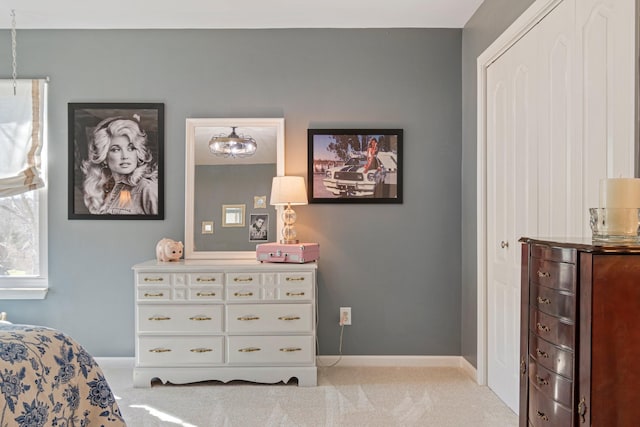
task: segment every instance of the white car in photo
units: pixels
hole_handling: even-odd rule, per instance
[[[385,180],[386,170],[384,166],[377,157],[374,158],[370,167],[367,172],[364,172],[364,168],[367,162],[366,156],[356,156],[349,159],[344,165],[331,168],[326,171],[323,179],[323,183],[326,189],[336,196],[349,197],[359,197],[374,196],[376,190],[382,186]]]

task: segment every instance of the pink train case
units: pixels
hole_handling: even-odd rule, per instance
[[[270,243],[256,244],[256,256],[258,261],[263,262],[301,263],[305,263],[315,261],[319,259],[319,243],[302,243],[292,244]]]

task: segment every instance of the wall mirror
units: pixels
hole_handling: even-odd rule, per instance
[[[255,258],[255,240],[251,241],[249,216],[265,215],[278,220],[270,222],[266,241],[277,241],[283,226],[279,213],[274,206],[267,204],[270,198],[272,177],[284,175],[284,118],[188,118],[186,122],[185,213],[185,259],[238,259]],[[242,140],[240,150],[235,144],[238,139]],[[267,203],[255,203],[260,199]]]

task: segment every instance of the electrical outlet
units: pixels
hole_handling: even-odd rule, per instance
[[[351,307],[340,307],[340,316],[339,325],[343,326],[344,325],[351,325],[352,323],[351,311]]]

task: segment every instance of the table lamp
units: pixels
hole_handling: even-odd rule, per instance
[[[290,207],[293,205],[305,205],[308,203],[304,178],[296,176],[277,176],[273,178],[271,191],[270,204],[276,206],[287,206],[282,214],[282,218],[285,225],[282,231],[282,240],[279,242],[285,244],[300,243],[296,238],[295,222],[296,220],[296,212]]]

